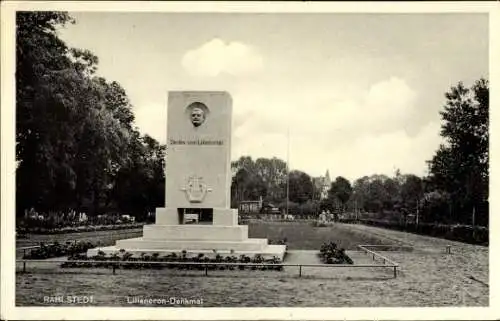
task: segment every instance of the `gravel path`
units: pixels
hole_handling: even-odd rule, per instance
[[[415,247],[417,251],[413,255],[422,259],[435,259],[440,258],[439,262],[442,263],[443,267],[447,272],[457,274],[465,278],[472,278],[480,280],[483,283],[488,283],[489,277],[489,247],[474,245],[432,237],[379,228],[361,225],[352,225],[347,228],[361,231],[382,237],[385,237],[396,242]],[[447,245],[451,246],[451,255],[443,255]],[[402,262],[404,261],[396,259],[396,261]]]

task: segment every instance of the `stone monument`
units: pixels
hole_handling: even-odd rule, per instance
[[[265,257],[276,256],[282,260],[286,249],[285,245],[269,245],[267,239],[248,238],[248,226],[238,225],[238,209],[230,209],[231,173],[231,139],[232,99],[227,92],[178,91],[169,93],[168,100],[167,127],[166,188],[166,208],[156,208],[156,224],[143,226],[143,237],[130,239],[118,240],[115,246],[92,249],[87,252],[89,256],[95,255],[100,250],[110,254],[123,249],[132,253],[157,253],[165,255],[174,252],[203,253],[208,256],[212,253],[227,253],[251,255],[260,254]]]

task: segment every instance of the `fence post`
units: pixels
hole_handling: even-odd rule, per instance
[[[114,275],[116,274],[115,269],[116,269],[116,265],[114,263],[113,266],[113,270],[112,268],[113,272],[113,276]]]
[[[302,265],[299,265],[299,277],[301,277],[302,273]]]
[[[23,273],[27,272],[26,271],[26,261],[23,261]]]
[[[205,276],[208,276],[208,265],[205,265]]]
[[[397,266],[394,266],[394,278],[398,277],[397,276]]]
[[[372,259],[375,260],[375,254],[373,254]]]

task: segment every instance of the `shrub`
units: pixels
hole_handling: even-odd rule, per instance
[[[269,244],[272,245],[286,245],[287,243],[287,238],[282,238],[284,239],[277,239],[279,240],[271,239],[269,240]]]
[[[122,256],[122,260],[125,261],[130,260],[131,257],[132,259],[133,254],[129,252],[125,252]]]
[[[319,255],[323,263],[328,264],[354,264],[353,260],[345,253],[345,248],[338,249],[337,244],[333,242],[323,243],[320,248]]]
[[[256,254],[253,259],[253,263],[262,263],[264,260],[261,254]]]

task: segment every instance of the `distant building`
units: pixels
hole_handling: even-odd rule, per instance
[[[319,197],[315,195],[315,199],[318,199],[322,200],[327,198],[328,196],[328,190],[330,189],[331,185],[331,181],[330,177],[329,172],[327,169],[325,176],[313,177],[313,182],[316,188],[319,192],[320,193]]]
[[[261,209],[262,209],[263,203],[262,197],[257,201],[240,201],[239,204],[239,212],[242,213],[246,214],[255,213],[260,213]]]

